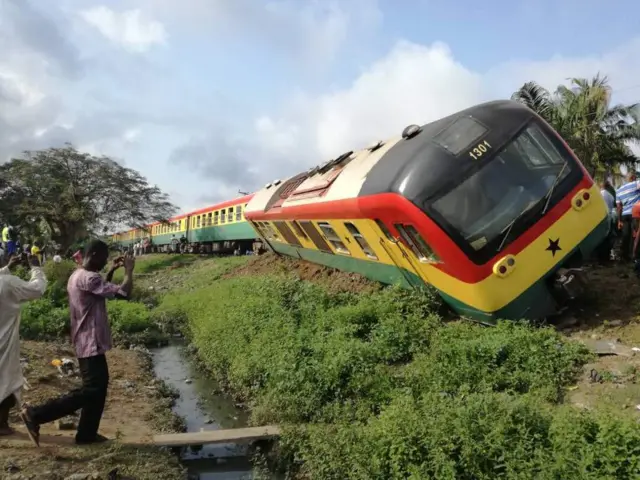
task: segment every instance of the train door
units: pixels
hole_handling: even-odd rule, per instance
[[[376,218],[375,222],[383,234],[379,241],[381,246],[394,263],[402,273],[407,283],[411,286],[415,288],[423,287],[428,281],[425,277],[421,269],[417,268],[412,260],[409,252],[407,252],[399,238],[395,238],[390,232],[383,222]]]
[[[188,250],[188,246],[191,241],[192,241],[190,237],[191,231],[191,224],[192,218],[191,216],[187,216],[184,221],[186,222],[186,226],[184,235],[187,240],[187,241],[186,245],[181,245],[181,249],[184,248],[184,252],[185,254]]]

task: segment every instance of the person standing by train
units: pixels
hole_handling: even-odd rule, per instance
[[[136,260],[130,256],[120,257],[114,260],[112,267],[104,280],[99,272],[107,265],[109,254],[108,244],[100,240],[93,240],[87,246],[84,253],[82,267],[75,270],[69,279],[67,287],[68,292],[71,322],[71,340],[76,352],[82,379],[81,387],[39,406],[24,408],[20,415],[27,428],[29,435],[35,444],[39,445],[39,425],[55,421],[81,409],[81,413],[75,440],[76,444],[89,444],[102,443],[109,440],[98,433],[107,395],[109,375],[105,353],[113,347],[106,307],[106,299],[117,297],[126,298],[130,295],[133,285],[133,272]],[[122,266],[125,270],[124,282],[119,285],[111,283],[114,272]]]
[[[601,183],[601,194],[606,204],[609,221],[609,233],[607,237],[597,249],[596,254],[599,260],[604,263],[611,261],[611,255],[615,240],[617,227],[615,197],[610,192],[608,186],[612,185],[606,180]]]
[[[632,234],[633,230],[632,223],[632,208],[640,199],[640,185],[635,172],[630,172],[627,177],[627,183],[618,188],[616,192],[617,206],[616,204],[618,227],[621,232],[620,256],[622,260],[628,261],[631,257],[632,243]]]

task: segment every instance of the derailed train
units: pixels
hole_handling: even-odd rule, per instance
[[[219,249],[226,242],[264,241],[274,252],[361,274],[371,279],[410,288],[431,284],[451,307],[462,315],[491,324],[496,318],[539,319],[557,313],[566,299],[575,293],[581,263],[609,235],[606,205],[591,177],[561,137],[531,109],[512,101],[495,101],[475,106],[423,126],[411,125],[397,136],[358,151],[349,151],[322,165],[282,181],[275,181],[254,194],[172,219],[165,225],[150,225],[154,245],[164,245],[172,238],[168,226],[191,242],[203,243],[208,251]],[[139,235],[136,231],[114,236],[115,242],[130,242]]]

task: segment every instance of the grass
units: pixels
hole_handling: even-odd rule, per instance
[[[461,322],[445,322],[437,315],[439,300],[430,292],[411,292],[394,289],[359,294],[329,293],[319,286],[285,275],[256,277],[248,276],[220,279],[220,272],[230,264],[197,264],[183,272],[178,288],[166,292],[151,317],[183,326],[204,363],[231,393],[250,406],[253,424],[277,423],[286,426],[280,447],[281,465],[292,473],[311,478],[344,479],[386,479],[425,478],[462,479],[533,478],[628,479],[640,476],[640,428],[631,416],[611,410],[581,410],[565,403],[568,386],[572,385],[586,363],[594,359],[579,343],[569,341],[553,329],[501,321],[494,329]]]
[[[42,298],[26,303],[22,310],[20,334],[23,339],[34,340],[56,340],[66,338],[69,334],[69,311],[66,287],[69,277],[76,267],[70,260],[59,263],[48,262],[43,268],[48,281],[47,289]],[[134,289],[131,300],[108,300],[107,305],[113,336],[116,343],[125,346],[138,343],[152,345],[166,341],[166,336],[154,323],[150,315],[150,309],[154,304],[155,300],[152,293],[134,282]],[[166,267],[166,258],[154,258],[137,263],[135,273],[146,273]],[[28,272],[17,272],[22,276],[28,278]],[[114,278],[114,283],[119,280]]]
[[[303,478],[350,479],[513,479],[628,479],[640,477],[640,426],[630,412],[598,405],[580,409],[569,403],[573,387],[585,366],[596,360],[583,347],[550,328],[539,328],[523,323],[501,322],[493,329],[458,321],[446,322],[439,316],[440,300],[431,292],[365,289],[358,293],[336,293],[291,274],[252,276],[245,257],[202,259],[153,255],[137,262],[135,302],[108,302],[115,335],[130,336],[149,331],[180,329],[189,337],[204,365],[230,393],[250,407],[252,424],[276,423],[285,426],[279,449],[279,466]],[[64,306],[59,305],[61,283],[51,282],[46,299],[54,307],[51,311],[32,303],[26,327],[36,334],[61,335]],[[616,384],[623,376],[603,370],[604,382],[596,387]],[[625,379],[636,379],[636,371],[629,368],[623,372]],[[232,269],[242,266],[243,276],[233,276]]]

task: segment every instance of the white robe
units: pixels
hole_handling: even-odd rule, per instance
[[[41,268],[35,267],[31,269],[31,278],[27,283],[18,277],[11,275],[9,270],[7,267],[0,269],[0,402],[12,394],[15,395],[19,406],[21,390],[24,382],[20,360],[20,351],[19,332],[21,304],[27,301],[39,298],[44,294],[47,284],[46,278]]]

